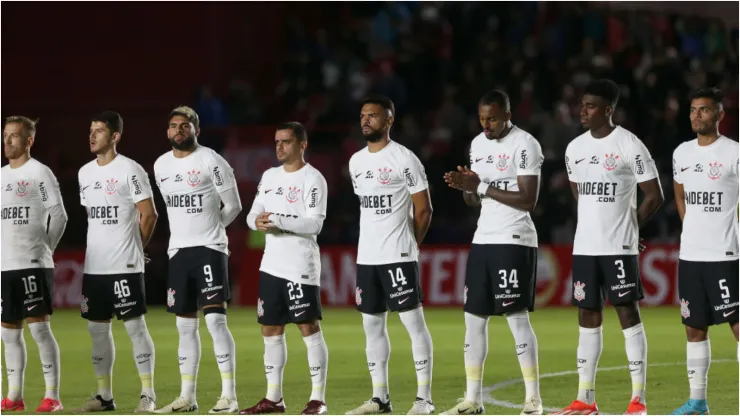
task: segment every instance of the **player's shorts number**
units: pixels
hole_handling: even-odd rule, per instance
[[[726,285],[726,279],[722,279],[718,281],[719,285],[719,286],[722,291],[721,297],[722,299],[726,299],[730,297],[730,294],[729,289]]]
[[[127,283],[127,279],[122,279],[122,280],[114,282],[114,294],[119,298],[125,298],[130,296],[130,290]]]
[[[24,286],[26,296],[27,295],[34,293],[37,291],[37,285],[35,281],[35,276],[31,275],[33,276],[23,277],[22,279]]]
[[[625,276],[624,264],[623,260],[619,259],[615,261],[615,265],[618,269],[619,274],[616,277],[619,279],[623,279]]]
[[[395,272],[395,276],[393,270],[388,270],[391,279],[392,287],[396,288],[399,284],[402,286],[407,284],[407,281],[405,276],[404,276],[402,268],[398,267]]]
[[[499,285],[500,288],[506,288],[507,284],[511,284],[511,288],[519,288],[518,283],[517,270],[515,269],[510,270],[508,274],[508,280],[507,277],[507,271],[504,269],[499,270],[499,275],[502,281]]]
[[[213,277],[211,267],[210,265],[206,265],[204,266],[203,267],[203,271],[206,276],[205,280],[207,283],[211,283],[213,281]]]
[[[287,285],[289,290],[288,291],[289,298],[291,301],[294,300],[303,298],[303,295],[302,286],[300,283],[288,282]]]

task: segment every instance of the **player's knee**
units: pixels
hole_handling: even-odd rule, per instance
[[[144,316],[139,316],[124,320],[124,325],[130,338],[134,338],[143,335],[147,331]]]
[[[697,328],[686,325],[686,334],[688,342],[701,342],[706,340],[708,336],[708,328]]]
[[[37,322],[35,323],[29,323],[29,329],[34,339],[37,343],[45,342],[47,340],[52,337],[52,334],[50,326],[48,322]]]
[[[579,326],[586,328],[596,328],[602,325],[603,319],[603,311],[598,309],[579,308],[578,311],[579,322]]]
[[[2,328],[13,329],[20,329],[24,326],[22,321],[13,321],[11,322],[2,322],[1,324]]]
[[[368,314],[364,313],[362,314],[363,320],[363,325],[365,332],[367,336],[380,336],[384,333],[386,324],[387,312],[376,314]]]
[[[19,344],[23,341],[22,326],[20,326],[17,328],[9,328],[5,326],[5,323],[3,323],[1,334],[2,341],[7,345],[14,345]]]
[[[280,336],[284,334],[285,326],[283,325],[262,325],[261,332],[263,337],[271,337]]]
[[[314,320],[312,321],[298,323],[297,325],[302,336],[305,337],[310,336],[317,333],[321,331],[319,320]]]
[[[46,314],[44,315],[33,317],[29,317],[26,319],[29,324],[33,323],[42,322],[46,322],[50,321],[50,315]]]
[[[215,305],[213,306],[204,306],[202,310],[203,311],[203,315],[207,317],[208,315],[213,314],[218,314],[225,315],[226,313],[226,308],[220,305]]]

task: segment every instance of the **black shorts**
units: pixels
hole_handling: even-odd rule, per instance
[[[573,289],[572,294],[572,305],[585,309],[602,310],[607,298],[612,305],[623,305],[638,302],[644,298],[639,269],[639,262],[638,255],[617,255],[601,256],[573,255],[572,274]]]
[[[679,278],[679,295],[681,306],[680,310],[683,324],[698,329],[704,329],[711,325],[715,325],[727,322],[732,323],[738,322],[739,317],[738,278],[740,261],[698,262],[679,260],[678,274]]]
[[[472,244],[468,257],[465,280],[464,297],[464,311],[476,315],[488,316],[519,312],[524,310],[533,311],[535,303],[537,257],[537,248],[511,244]]]
[[[35,268],[0,272],[2,296],[1,315],[0,321],[7,323],[15,323],[29,317],[38,317],[52,314],[52,297],[54,277],[52,268]]]
[[[131,273],[127,274],[112,274],[108,275],[88,274],[83,274],[82,291],[82,300],[80,308],[82,318],[90,320],[110,320],[114,314],[119,320],[133,318],[143,315],[147,312],[144,277],[144,273]]]
[[[169,260],[167,301],[167,311],[171,313],[180,314],[192,313],[207,305],[219,305],[230,300],[230,290],[228,276],[228,256],[224,253],[203,246],[182,248]]]
[[[357,265],[356,288],[356,294],[355,298],[357,310],[363,313],[372,314],[382,313],[388,310],[395,311],[402,311],[415,308],[423,302],[423,296],[420,286],[418,262],[400,262],[383,265]]]
[[[259,288],[259,296],[257,304],[257,310],[258,322],[263,325],[284,325],[288,323],[296,323],[309,322],[322,319],[321,299],[319,286],[302,284],[274,276],[264,272],[260,271]]]

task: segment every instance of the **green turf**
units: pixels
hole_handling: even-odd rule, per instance
[[[359,313],[349,309],[326,309],[323,327],[329,350],[327,401],[331,413],[341,414],[360,404],[371,395],[370,380],[365,361],[365,341]],[[688,396],[685,362],[685,340],[677,308],[643,309],[649,348],[649,363],[669,365],[649,368],[647,394],[650,414],[666,414],[682,404]],[[438,412],[454,405],[465,389],[463,358],[464,321],[462,313],[458,308],[426,310],[427,322],[433,338],[435,350],[433,396]],[[86,324],[76,311],[56,311],[51,325],[61,348],[62,364],[61,396],[67,412],[81,405],[87,396],[95,390],[95,380],[90,358],[90,342]],[[237,391],[241,408],[250,406],[263,397],[266,388],[262,361],[263,345],[253,308],[229,310],[229,325],[237,345]],[[541,309],[532,315],[532,322],[539,341],[540,374],[574,370],[578,332],[575,309]],[[169,403],[179,392],[177,348],[178,338],[174,318],[162,309],[153,309],[146,319],[157,349],[155,383],[159,407]],[[389,367],[391,396],[397,413],[406,413],[415,397],[415,374],[409,338],[396,315],[389,316],[389,329],[392,345],[392,356]],[[114,332],[117,348],[113,387],[119,413],[131,413],[137,404],[139,395],[139,380],[133,360],[131,345],[122,323],[114,322]],[[490,344],[485,374],[485,386],[521,377],[511,335],[504,318],[492,319],[489,331]],[[305,348],[296,328],[287,328],[289,359],[285,370],[284,391],[289,413],[299,413],[307,400],[311,390]],[[738,414],[738,362],[713,363],[710,371],[709,386],[709,403],[712,414]],[[602,372],[597,376],[597,399],[602,413],[624,413],[630,397],[630,376],[626,368]],[[210,336],[202,320],[200,332],[203,348],[198,387],[198,402],[203,414],[214,405],[220,393],[220,382]],[[613,310],[609,309],[605,315],[604,350],[599,367],[626,366],[624,340]],[[542,378],[541,389],[545,407],[562,407],[574,399],[577,387],[577,374]],[[25,331],[28,353],[25,396],[28,408],[35,409],[43,393],[43,382],[37,350],[29,332]],[[737,345],[727,325],[712,331],[713,359],[736,360]],[[518,403],[524,398],[523,384],[517,383],[492,392],[496,399]],[[518,414],[520,410],[487,404],[488,414]]]

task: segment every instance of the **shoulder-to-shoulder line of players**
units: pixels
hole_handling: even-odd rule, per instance
[[[327,182],[319,171],[304,160],[308,136],[301,123],[289,122],[276,127],[275,146],[279,166],[264,171],[247,219],[248,226],[267,235],[260,271],[257,316],[263,337],[267,394],[253,406],[239,411],[235,383],[235,342],[227,325],[226,310],[230,295],[227,261],[229,253],[225,229],[243,209],[232,167],[216,152],[198,144],[199,117],[190,107],[178,107],[169,113],[167,135],[172,148],[154,163],[154,179],[166,204],[170,230],[167,311],[176,315],[181,392],[172,402],[158,409],[153,383],[155,349],[145,321],[144,250],[158,221],[148,174],[139,164],[115,151],[124,131],[120,114],[108,111],[92,117],[89,140],[94,159],[79,170],[79,199],[89,218],[80,310],[90,332],[97,390],[77,411],[113,411],[112,373],[115,348],[111,332],[112,317],[122,320],[132,342],[142,390],[136,412],[174,413],[197,410],[196,381],[201,355],[198,312],[203,312],[222,380],[222,394],[209,413],[285,413],[281,379],[287,359],[285,324],[296,323],[306,345],[312,389],[302,414],[326,414],[327,347],[321,331],[320,260],[317,239],[327,212]],[[623,331],[633,393],[625,414],[646,414],[647,342],[638,305],[643,296],[638,259],[642,246],[639,232],[664,201],[656,164],[641,139],[611,121],[620,93],[613,80],[597,80],[587,86],[581,100],[580,121],[586,131],[568,144],[564,160],[578,214],[573,250],[572,304],[578,308],[578,397],[559,414],[596,414],[595,376],[602,349],[602,317],[607,299],[615,308]],[[438,179],[460,192],[466,205],[481,208],[468,259],[464,291],[466,396],[443,414],[484,414],[482,380],[488,347],[487,324],[490,316],[505,316],[511,330],[525,385],[524,414],[543,414],[539,388],[538,341],[528,318],[535,305],[537,234],[530,214],[537,205],[544,155],[535,137],[514,125],[507,93],[496,90],[486,93],[477,104],[482,132],[471,141],[469,166],[459,166]],[[349,159],[349,176],[361,207],[355,301],[362,318],[373,395],[347,414],[385,414],[393,411],[388,386],[389,341],[386,312],[395,311],[410,335],[418,389],[408,414],[434,414],[432,395],[433,344],[423,313],[418,261],[419,247],[432,220],[432,206],[424,167],[414,153],[388,136],[396,115],[392,100],[376,95],[362,102],[360,123],[367,145]],[[690,399],[673,414],[707,414],[707,378],[711,354],[707,328],[727,322],[738,339],[738,143],[719,134],[718,126],[724,115],[721,92],[707,87],[690,96],[690,121],[697,138],[679,145],[672,156],[675,201],[682,223],[679,270],[680,313],[686,332]],[[53,274],[52,254],[68,222],[57,180],[49,168],[29,156],[37,132],[34,120],[16,115],[5,120],[3,139],[8,164],[2,168],[2,336],[8,380],[2,412],[24,410],[23,385],[26,361],[23,325],[25,319],[39,349],[47,392],[36,412],[61,411],[59,349],[50,327]],[[637,205],[637,187],[644,193]]]

